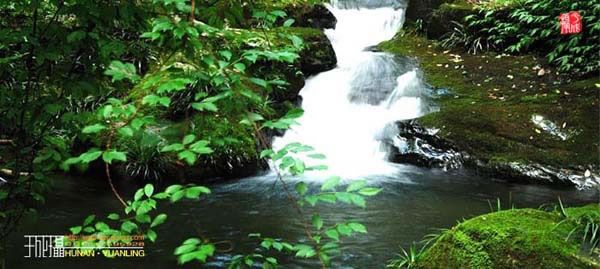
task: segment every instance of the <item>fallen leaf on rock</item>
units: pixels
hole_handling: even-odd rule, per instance
[[[449,50],[445,50],[447,51],[443,51],[443,54],[446,54],[451,51]]]
[[[512,80],[513,78],[514,80],[514,76],[512,75],[507,75],[507,78]]]
[[[544,69],[540,69],[537,74],[539,76],[544,76],[546,72]]]
[[[585,171],[584,176],[586,177],[590,177],[591,175],[591,173],[589,169]]]
[[[542,132],[538,129],[535,129],[535,132],[539,134]]]

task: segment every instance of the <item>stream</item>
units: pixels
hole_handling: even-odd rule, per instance
[[[355,220],[364,224],[369,232],[350,238],[344,237],[341,244],[341,254],[333,258],[333,268],[384,268],[387,261],[415,241],[419,241],[434,228],[449,228],[463,219],[490,212],[490,203],[495,208],[497,198],[501,199],[503,207],[538,207],[545,203],[556,203],[558,195],[569,206],[598,202],[597,192],[537,185],[514,184],[477,176],[475,172],[464,169],[446,171],[390,163],[382,141],[395,135],[390,125],[396,121],[418,117],[437,109],[428,100],[428,92],[416,63],[411,60],[368,50],[372,46],[392,38],[403,23],[405,4],[401,1],[335,1],[328,7],[338,20],[336,29],[326,29],[325,33],[331,41],[338,59],[337,68],[310,78],[301,92],[305,113],[294,127],[272,143],[276,150],[294,141],[313,146],[316,152],[326,154],[327,160],[317,160],[328,165],[329,170],[308,173],[302,177],[285,179],[291,187],[298,181],[306,181],[311,189],[318,190],[323,178],[332,175],[342,175],[344,186],[356,178],[366,179],[370,186],[384,188],[381,193],[368,199],[366,210],[341,203],[305,207],[304,214],[309,215],[318,211],[326,223]],[[112,212],[121,212],[121,207],[102,177],[75,177],[57,176],[53,181],[54,187],[36,218],[27,218],[9,240],[7,268],[174,268],[177,261],[172,251],[188,237],[210,238],[212,242],[227,242],[216,246],[218,251],[204,267],[224,268],[234,255],[262,252],[256,239],[246,236],[252,232],[290,242],[307,242],[295,210],[272,171],[258,176],[209,186],[213,193],[196,201],[182,201],[175,204],[159,204],[159,211],[168,213],[168,221],[157,229],[158,239],[155,244],[146,241],[145,258],[67,258],[25,259],[24,235],[45,234],[67,234],[69,227],[79,225],[89,213],[103,217]],[[270,252],[284,268],[314,268],[319,266],[317,259],[302,259]],[[123,196],[132,197],[135,187],[129,182],[121,182],[118,187]],[[198,268],[198,263],[189,263],[182,268]]]

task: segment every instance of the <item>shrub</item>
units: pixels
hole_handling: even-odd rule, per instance
[[[567,73],[575,73],[582,76],[590,75],[599,72],[600,55],[596,52],[600,51],[599,39],[600,27],[600,4],[593,0],[577,1],[545,0],[523,0],[507,7],[500,7],[489,5],[481,5],[476,13],[465,17],[466,30],[459,28],[455,31],[464,31],[464,35],[471,35],[472,37],[463,39],[472,43],[482,36],[491,49],[513,53],[520,53],[532,51],[539,51],[543,53],[549,63],[556,66],[559,71]],[[579,11],[583,19],[583,29],[580,34],[568,35],[561,35],[559,17],[561,13],[565,13],[570,11]],[[463,43],[457,43],[468,48],[475,45]]]

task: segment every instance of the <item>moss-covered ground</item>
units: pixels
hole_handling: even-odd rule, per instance
[[[584,215],[596,223],[600,223],[600,205],[595,204],[586,206],[566,209],[567,217],[562,214],[560,210],[549,212],[532,209],[512,209],[490,213],[463,222],[441,234],[435,243],[431,247],[424,251],[417,263],[417,268],[599,268],[600,264],[590,255],[581,249],[582,228],[570,233],[576,227],[583,227],[580,221]]]
[[[482,160],[493,162],[508,162],[537,163],[565,168],[599,164],[600,120],[598,78],[579,81],[561,82],[555,72],[543,66],[543,60],[531,55],[513,56],[502,54],[488,53],[472,55],[456,50],[446,50],[440,47],[437,42],[409,33],[399,33],[396,39],[379,44],[379,49],[395,54],[418,58],[426,80],[432,87],[450,89],[450,93],[437,97],[441,110],[418,120],[423,126],[441,129],[438,135],[453,142],[457,147]],[[571,137],[565,141],[556,136],[542,130],[531,121],[532,114],[539,114],[552,121],[563,131],[573,133]]]

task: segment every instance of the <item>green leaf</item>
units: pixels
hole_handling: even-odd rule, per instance
[[[147,184],[146,186],[145,184],[144,191],[145,195],[150,198],[152,195],[154,191],[154,186],[151,184]]]
[[[184,190],[180,190],[173,193],[173,194],[170,199],[170,200],[172,203],[176,202],[182,198],[183,198],[186,193],[186,191]]]
[[[315,195],[311,195],[306,197],[305,198],[305,199],[310,205],[314,207],[316,204],[319,198],[319,197]]]
[[[87,226],[87,225],[91,224],[91,222],[95,219],[95,215],[90,215],[87,217],[86,218],[83,223],[83,226]]]
[[[112,213],[108,215],[107,218],[113,220],[117,220],[121,217],[119,215],[115,213]]]
[[[105,163],[112,164],[112,161],[115,160],[121,161],[125,161],[127,160],[126,155],[125,153],[112,150],[113,151],[104,152],[102,156]]]
[[[197,246],[194,244],[184,244],[178,247],[177,247],[174,253],[174,254],[179,256],[180,255],[188,253],[197,249]]]
[[[260,156],[261,159],[271,155],[275,153],[274,152],[272,149],[268,149],[261,151]]]
[[[352,203],[359,207],[364,208],[366,207],[366,201],[362,196],[352,193],[350,195]]]
[[[352,183],[347,187],[346,191],[348,192],[352,192],[360,189],[366,186],[367,185],[367,181],[365,180],[359,180],[357,181]]]
[[[329,229],[325,231],[325,235],[332,239],[335,239],[333,240],[339,241],[339,235],[338,231],[337,231],[334,229]]]
[[[359,223],[353,222],[349,223],[348,224],[348,225],[353,231],[363,233],[367,233],[367,230],[365,226]]]
[[[323,225],[323,221],[319,214],[314,214],[312,217],[312,223],[314,227],[318,230],[322,230],[321,229]]]
[[[70,230],[72,234],[76,235],[80,233],[82,229],[82,226],[74,226],[76,227],[71,227]]]
[[[98,124],[91,125],[84,128],[83,127],[82,133],[85,134],[89,134],[98,133],[103,130],[106,129],[106,126],[102,124],[96,123]]]
[[[165,191],[166,193],[171,194],[175,193],[175,192],[180,190],[182,189],[182,185],[176,184],[174,185],[172,185],[166,188]]]
[[[189,165],[193,165],[196,162],[197,158],[196,154],[191,151],[189,151],[185,150],[187,151],[182,151],[178,154],[178,158],[181,160],[185,160]]]
[[[319,199],[320,200],[328,203],[335,204],[337,198],[336,197],[333,193],[322,193],[317,195]]]
[[[302,244],[297,244],[299,245],[295,245],[294,248],[297,252],[296,253],[296,257],[310,258],[311,257],[315,255],[316,255],[316,253],[311,246]]]
[[[286,20],[283,24],[284,27],[290,27],[295,21],[296,20],[289,18],[291,19]]]
[[[180,151],[184,149],[185,149],[184,145],[179,143],[175,143],[175,144],[168,145],[162,148],[161,151],[164,152],[176,151]]]
[[[155,217],[150,226],[152,228],[161,224],[165,222],[167,218],[167,215],[163,213],[164,214],[159,214],[159,215]]]
[[[323,154],[311,154],[307,156],[314,159],[324,159],[327,157]]]
[[[119,128],[118,133],[123,136],[128,137],[132,137],[134,133],[134,131],[129,127],[121,127],[123,128]]]
[[[202,194],[209,194],[211,193],[210,189],[207,188],[203,186],[197,186],[189,188],[188,188],[185,195],[186,197],[191,199],[195,199],[199,198],[199,195]]]
[[[246,68],[246,66],[242,63],[235,63],[234,66],[234,68],[241,72],[245,72]]]
[[[265,80],[258,78],[250,78],[250,81],[257,85],[258,85],[265,88],[267,87],[267,82]]]
[[[102,222],[97,222],[94,227],[95,227],[96,230],[100,231],[104,231],[110,229],[110,228],[106,223]]]
[[[134,196],[134,200],[137,201],[141,199],[142,198],[144,194],[144,190],[142,189],[138,189],[135,194]]]
[[[213,103],[207,102],[201,102],[199,103],[192,103],[191,106],[195,109],[201,111],[209,111],[214,112],[218,111],[218,107]]]
[[[351,236],[352,234],[352,230],[348,225],[344,224],[338,224],[337,226],[337,230],[340,234],[348,236]]]
[[[338,176],[334,176],[325,180],[321,188],[322,191],[333,190],[339,183],[341,178]]]
[[[157,238],[157,234],[152,230],[150,229],[149,228],[146,234],[146,235],[150,240],[151,242],[155,242],[156,238]]]
[[[192,143],[195,139],[196,138],[195,135],[191,134],[190,135],[186,135],[183,139],[183,144],[186,145]]]
[[[360,189],[358,193],[362,195],[369,196],[373,196],[379,193],[382,189],[380,188],[372,188],[370,187],[366,188]]]
[[[295,186],[295,188],[298,194],[303,195],[307,192],[308,188],[307,184],[304,182],[298,182]]]
[[[134,83],[141,78],[136,74],[136,69],[134,65],[130,63],[123,63],[119,61],[113,61],[109,66],[108,70],[105,71],[105,74],[112,77],[112,82],[119,81],[124,79],[128,79]]]
[[[83,163],[89,163],[97,159],[102,155],[102,151],[101,151],[97,149],[93,148],[87,152],[80,155],[79,158]]]

